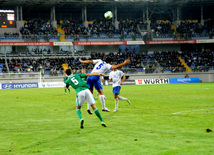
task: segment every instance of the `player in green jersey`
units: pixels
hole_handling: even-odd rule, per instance
[[[75,90],[77,94],[76,101],[76,111],[78,118],[79,116],[80,122],[80,128],[83,129],[84,127],[84,119],[82,118],[81,107],[84,103],[84,101],[87,101],[88,104],[90,104],[96,115],[100,120],[103,127],[107,127],[107,125],[105,124],[103,119],[99,111],[95,105],[95,100],[92,94],[89,89],[89,86],[81,79],[88,76],[104,76],[104,74],[96,73],[96,72],[88,74],[72,74],[72,70],[70,69],[66,69],[66,74],[68,75],[68,79],[65,82],[65,83],[70,85]]]
[[[65,84],[64,89],[66,95],[67,93],[67,88],[68,90],[70,95],[70,91],[69,86],[68,84]],[[63,73],[63,80],[64,84],[65,82],[68,78],[69,77],[65,74],[67,73]]]
[[[87,111],[91,116],[93,114],[90,109],[90,104],[87,104]],[[86,74],[86,69],[84,68],[82,68],[81,71],[82,74]],[[83,78],[82,79],[86,84],[87,80],[87,77],[85,77]]]
[[[90,105],[88,103],[87,106],[87,111],[91,116],[93,114],[90,109]],[[82,68],[81,71],[82,74],[86,74],[86,69],[84,68]],[[104,77],[102,76],[100,76],[101,83],[101,85],[104,80]],[[87,82],[87,77],[82,78],[83,82],[84,80],[86,84]],[[97,97],[94,99],[97,100],[99,95],[99,94],[97,91]],[[106,97],[105,98],[106,100]]]

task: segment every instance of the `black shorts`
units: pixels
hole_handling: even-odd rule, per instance
[[[66,88],[69,88],[69,84],[66,84]]]

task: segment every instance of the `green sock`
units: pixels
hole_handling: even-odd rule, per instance
[[[67,90],[70,92],[70,89]]]
[[[65,92],[66,94],[67,90],[65,87]]]
[[[82,114],[80,110],[81,109],[77,109],[76,111],[77,115],[81,121],[82,118]]]
[[[95,109],[94,111],[98,118],[103,122],[104,122],[104,121],[98,109]]]

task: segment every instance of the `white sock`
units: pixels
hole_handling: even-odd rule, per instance
[[[102,108],[105,109],[105,96],[104,95],[100,95],[100,100],[102,104]]]
[[[97,95],[96,99],[98,99],[99,95],[98,91],[97,93]]]
[[[117,99],[122,100],[126,100],[127,101],[129,99],[119,96],[119,98]]]
[[[91,105],[87,104],[87,109],[90,110],[90,106]]]
[[[119,99],[117,97],[115,100],[115,109],[119,109],[118,108]]]

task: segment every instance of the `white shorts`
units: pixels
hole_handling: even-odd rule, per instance
[[[82,106],[84,103],[85,100],[89,105],[95,104],[96,102],[92,94],[89,89],[85,89],[87,90],[84,90],[78,93],[76,99],[76,106]]]

